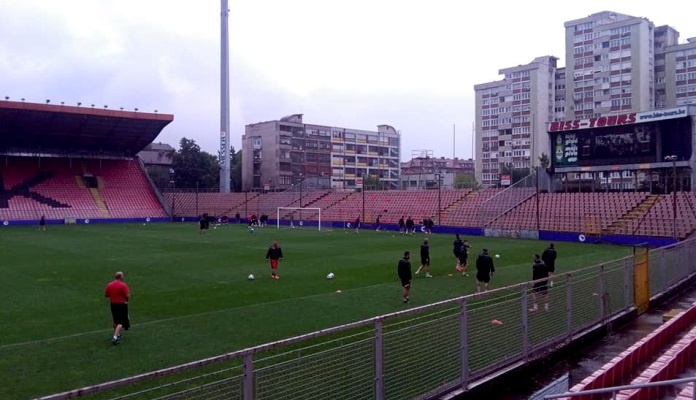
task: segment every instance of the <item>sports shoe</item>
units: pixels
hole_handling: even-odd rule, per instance
[[[403,300],[404,304],[405,304],[409,303],[410,299],[408,298],[404,298]]]
[[[420,272],[418,270],[415,274],[415,276],[417,276],[418,277]]]
[[[112,337],[110,341],[112,345],[118,345],[118,340],[119,339],[115,338]]]
[[[279,279],[279,275],[275,275],[274,278],[274,279],[278,280],[276,279]]]
[[[469,276],[469,274],[465,272],[461,274],[464,276],[467,277]]]
[[[549,284],[550,287],[553,287],[553,281],[550,281]]]
[[[432,278],[432,275],[428,273],[425,274],[426,278]]]
[[[459,266],[458,265],[455,269],[460,272],[463,271],[463,268]]]

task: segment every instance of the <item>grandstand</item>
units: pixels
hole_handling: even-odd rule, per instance
[[[167,115],[24,103],[6,101],[0,104],[0,142],[0,150],[4,156],[0,169],[0,219],[9,224],[36,221],[43,215],[51,222],[94,220],[126,221],[139,218],[188,220],[204,213],[215,216],[266,214],[274,220],[278,207],[304,207],[321,208],[323,221],[349,222],[359,217],[369,225],[380,215],[382,224],[395,224],[401,216],[412,216],[417,223],[426,217],[432,218],[441,229],[467,228],[469,233],[489,229],[514,237],[514,231],[527,230],[602,237],[686,238],[696,232],[696,196],[688,191],[665,191],[661,193],[638,187],[618,192],[588,190],[584,192],[550,191],[539,191],[535,172],[510,188],[406,190],[350,192],[313,189],[302,183],[282,192],[217,193],[210,190],[163,189],[164,194],[154,189],[135,154],[154,139],[174,117]],[[300,217],[307,221],[318,220],[318,212],[308,210]],[[557,166],[563,171],[575,168],[571,162],[565,160]],[[677,120],[668,119],[669,126],[687,126],[682,123],[675,125],[684,116]],[[291,212],[286,210],[280,218],[289,218]],[[658,163],[664,170],[671,164]],[[563,132],[565,136],[581,133]]]
[[[49,222],[68,222],[96,220],[128,221],[142,218],[167,220],[167,212],[136,154],[156,137],[165,126],[173,120],[173,115],[106,110],[5,101],[0,104],[0,152],[3,157],[0,167],[0,218],[5,224],[38,220],[44,215]]]

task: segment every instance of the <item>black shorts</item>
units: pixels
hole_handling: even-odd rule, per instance
[[[490,281],[490,274],[485,274],[477,273],[476,277],[477,281],[487,283],[491,282]]]
[[[429,257],[425,258],[421,257],[421,265],[429,265],[430,263],[430,259]]]
[[[468,258],[467,254],[460,254],[458,257],[459,260],[461,265],[463,265],[467,264],[467,258]]]
[[[547,294],[548,288],[547,281],[542,281],[534,283],[533,288],[533,292],[535,293],[539,293],[543,295]]]
[[[123,329],[128,330],[130,326],[129,316],[128,309],[128,303],[111,303],[111,311],[114,324],[118,325],[118,324],[122,325]]]
[[[555,265],[551,264],[547,264],[547,268],[549,272],[555,272]]]
[[[401,283],[402,287],[406,288],[410,287],[410,279],[405,279],[401,278]]]

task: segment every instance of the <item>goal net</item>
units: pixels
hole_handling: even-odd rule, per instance
[[[331,230],[331,225],[324,226],[322,223],[321,214],[321,208],[280,207],[277,207],[277,217],[276,219],[277,229],[299,229],[324,231]]]

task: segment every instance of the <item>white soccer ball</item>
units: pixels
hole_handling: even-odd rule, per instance
[[[256,277],[252,274],[249,274],[248,276],[248,280],[253,281],[255,278]]]
[[[249,231],[252,235],[254,232],[254,228],[250,228]]]
[[[328,274],[327,275],[327,279],[331,280],[332,279],[335,277],[334,273],[330,273]]]
[[[495,254],[495,258],[499,259],[500,257],[500,255],[499,254]]]

